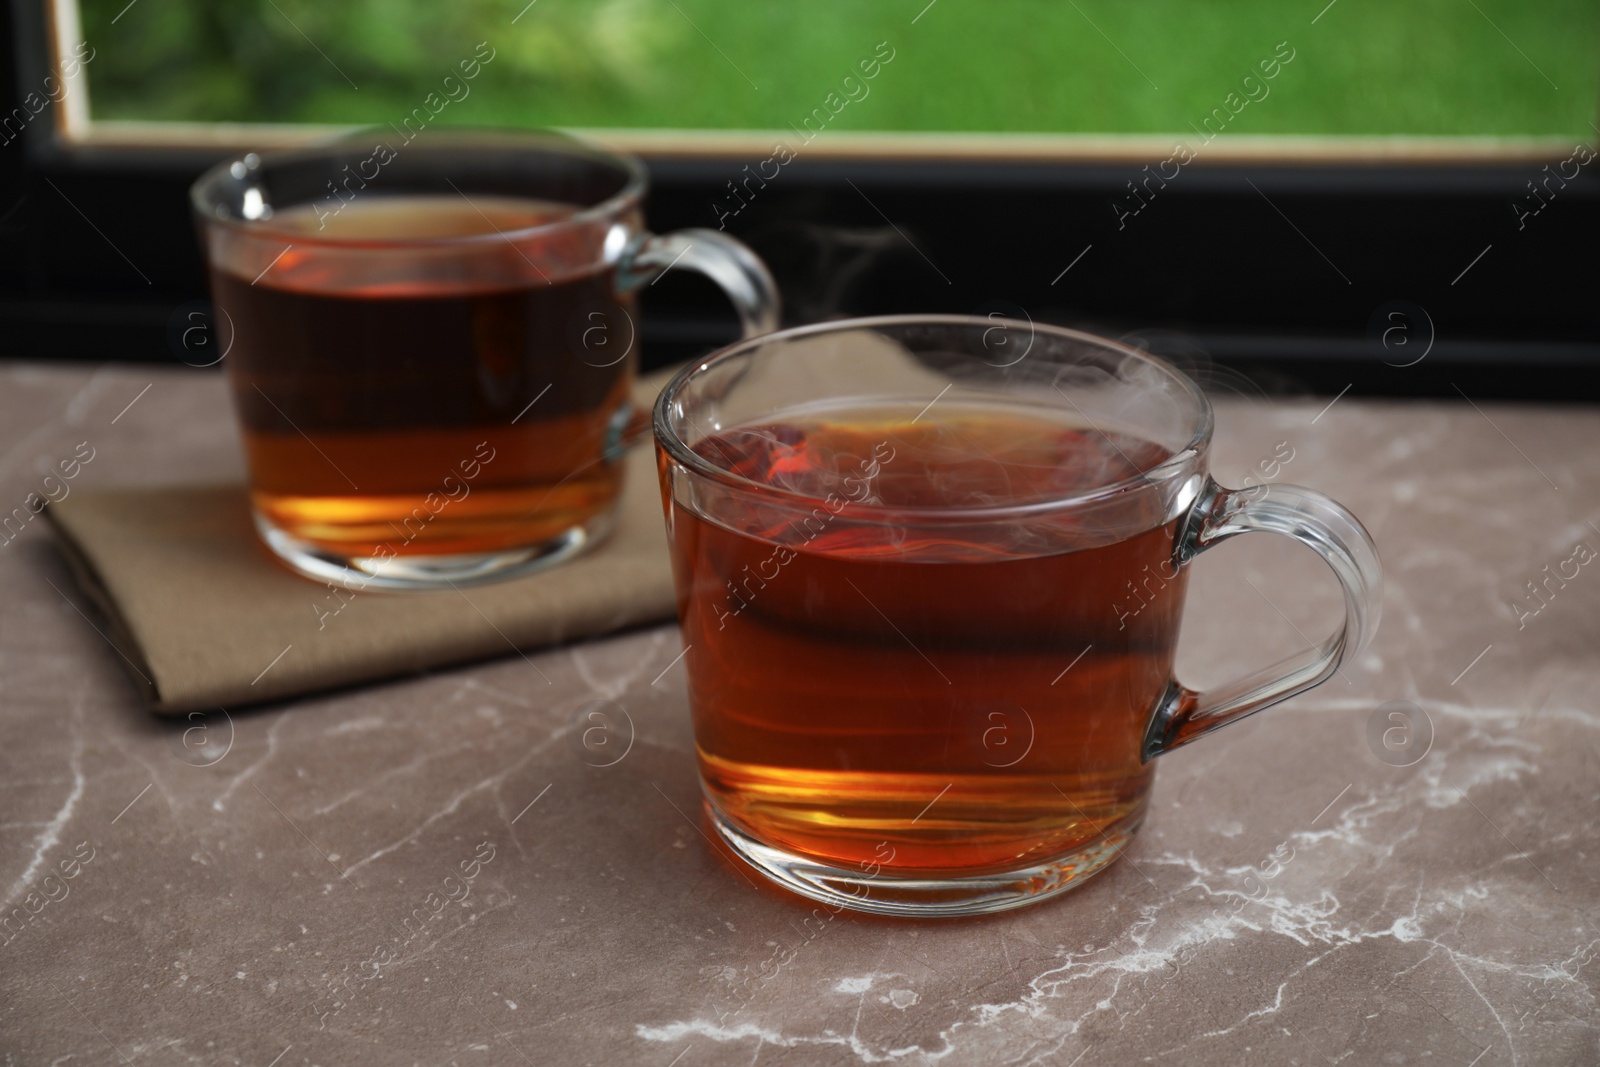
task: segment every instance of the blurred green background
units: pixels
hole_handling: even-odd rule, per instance
[[[895,53],[862,100],[842,108],[829,129],[919,131],[1183,132],[1212,111],[1283,40],[1296,52],[1263,101],[1249,105],[1227,128],[1239,133],[1593,136],[1600,58],[1600,0],[1338,0],[1326,10],[1324,0],[902,0],[484,0],[144,0],[82,0],[83,32],[97,54],[87,68],[94,118],[397,124],[484,42],[495,52],[465,100],[445,106],[437,122],[545,126],[783,129],[809,115],[883,41]]]

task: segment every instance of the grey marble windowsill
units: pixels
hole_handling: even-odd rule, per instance
[[[750,882],[709,848],[701,822],[677,631],[666,627],[502,661],[203,721],[157,723],[142,710],[39,521],[0,550],[0,910],[52,897],[0,949],[0,1049],[9,1063],[404,1064],[1078,1064],[1556,1064],[1600,1062],[1600,844],[1594,826],[1600,790],[1600,569],[1586,567],[1521,624],[1509,604],[1581,542],[1600,550],[1600,412],[1579,407],[1369,401],[1219,401],[1215,475],[1233,486],[1285,440],[1295,453],[1278,478],[1328,491],[1368,522],[1388,568],[1383,625],[1371,650],[1324,687],[1162,759],[1151,813],[1128,857],[1082,888],[1038,907],[972,921],[915,923],[841,915],[819,924],[806,903]],[[241,475],[220,376],[163,369],[0,366],[0,491],[8,511],[83,440],[96,450],[73,486],[215,481]],[[1337,592],[1317,561],[1296,546],[1246,537],[1196,563],[1179,664],[1184,680],[1203,686],[1296,651],[1337,618]],[[602,768],[572,738],[580,705],[599,698],[627,709],[632,748]],[[1399,711],[1411,733],[1374,745]]]

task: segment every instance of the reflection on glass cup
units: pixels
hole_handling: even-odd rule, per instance
[[[235,406],[244,440],[255,523],[266,544],[292,567],[308,575],[364,587],[417,588],[502,577],[567,557],[604,536],[615,516],[638,357],[636,289],[671,265],[709,274],[729,292],[748,337],[776,328],[777,298],[769,273],[749,250],[721,233],[702,229],[655,237],[643,229],[644,167],[559,134],[439,131],[409,144],[385,131],[370,131],[310,150],[240,157],[208,171],[192,189]]]
[[[657,400],[654,426],[683,635],[701,778],[711,818],[732,850],[776,882],[836,907],[909,915],[953,915],[1013,908],[1078,885],[1125,849],[1146,812],[1157,754],[1320,683],[1363,646],[1376,626],[1381,578],[1375,547],[1357,519],[1314,491],[1279,484],[1245,494],[1221,488],[1208,476],[1212,408],[1193,382],[1152,356],[1087,334],[990,317],[904,316],[820,324],[741,342],[680,373]],[[1288,534],[1327,560],[1345,589],[1346,623],[1320,646],[1232,685],[1199,694],[1174,681],[1173,662],[1190,560],[1212,543],[1255,529]],[[997,340],[1025,357],[996,360]]]

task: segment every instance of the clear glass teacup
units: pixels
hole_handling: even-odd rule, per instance
[[[411,139],[375,129],[311,149],[243,156],[215,166],[192,187],[192,202],[208,261],[219,336],[244,442],[256,526],[269,549],[302,574],[365,588],[422,589],[504,577],[565,558],[602,538],[615,519],[638,355],[636,292],[670,266],[705,273],[722,285],[738,309],[746,337],[776,328],[779,301],[769,272],[747,248],[716,230],[690,230],[659,237],[643,228],[646,173],[641,162],[551,133],[429,130]]]
[[[780,884],[831,906],[914,916],[983,913],[1034,902],[1079,884],[1124,851],[1145,815],[1157,755],[1320,683],[1365,645],[1377,623],[1382,575],[1373,541],[1348,510],[1310,489],[1274,484],[1233,492],[1208,476],[1213,410],[1195,383],[1153,356],[1082,332],[990,318],[901,316],[826,323],[744,341],[686,369],[660,394],[653,421],[683,635],[700,775],[711,820],[737,855]],[[1346,622],[1316,648],[1227,686],[1197,693],[1174,679],[1174,656],[1191,560],[1208,546],[1252,530],[1282,533],[1314,549],[1332,568],[1345,592]]]

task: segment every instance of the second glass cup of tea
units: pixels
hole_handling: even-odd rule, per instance
[[[617,509],[638,356],[635,291],[670,266],[706,273],[726,289],[748,337],[777,328],[778,302],[771,276],[752,252],[724,234],[704,229],[655,237],[642,226],[646,176],[641,164],[558,134],[439,131],[408,142],[386,130],[357,134],[314,149],[242,156],[207,171],[190,194],[208,260],[216,323],[243,435],[255,523],[264,542],[290,566],[310,576],[363,587],[411,589],[504,577],[567,557],[606,535]]]
[[[1079,332],[990,318],[907,316],[826,323],[744,341],[684,370],[658,397],[654,420],[702,785],[712,821],[735,853],[779,884],[838,908],[917,916],[980,913],[1028,904],[1081,883],[1125,849],[1144,817],[1157,756],[1210,730],[1317,685],[1362,648],[1376,625],[1381,577],[1375,548],[1359,522],[1338,504],[1308,489],[1276,484],[1239,492],[1221,488],[1207,474],[1213,415],[1204,394],[1178,371],[1145,353]],[[1174,680],[1174,654],[1191,558],[1211,545],[1249,530],[1282,533],[1311,547],[1329,563],[1345,590],[1346,622],[1320,646],[1226,687],[1197,693]]]

